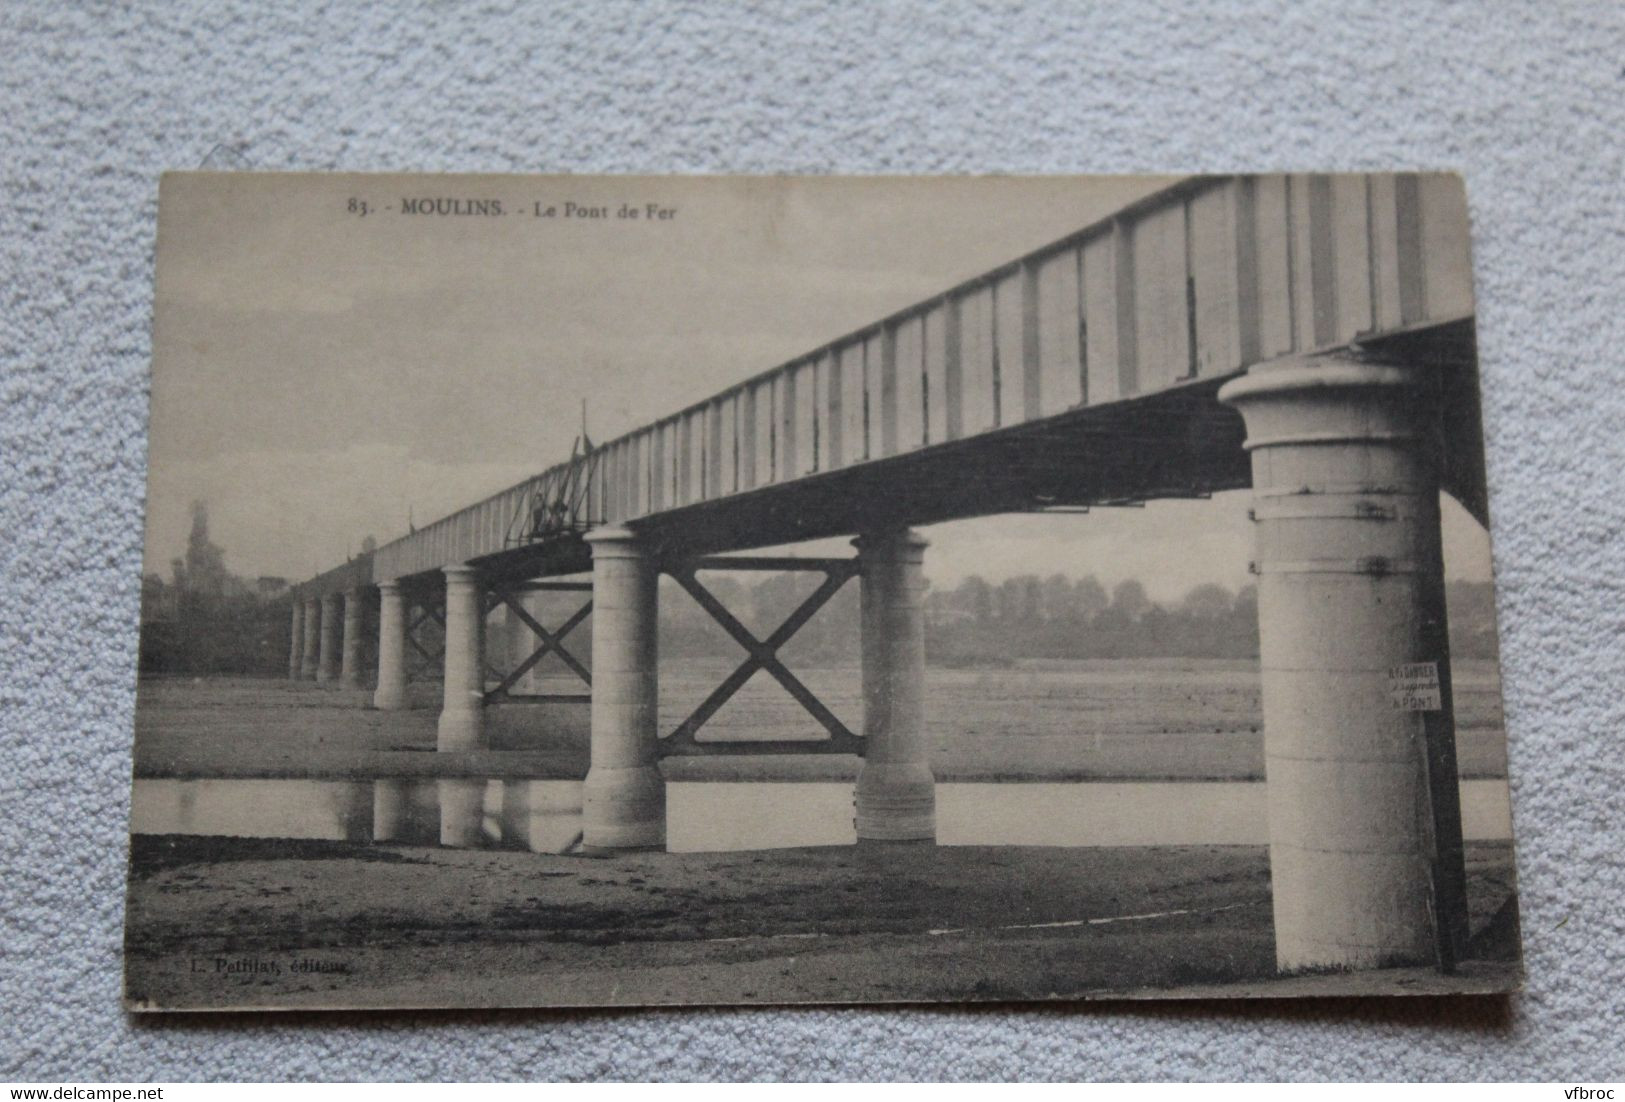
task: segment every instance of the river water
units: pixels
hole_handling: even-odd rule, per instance
[[[490,780],[486,781],[221,779],[139,778],[135,781],[131,833],[372,840],[375,809],[386,801],[402,810],[389,841],[430,844],[439,838],[441,784],[475,786],[473,805],[485,843],[556,853],[571,846],[580,834],[581,782],[575,781]],[[1197,782],[942,783],[937,786],[938,841],[945,845],[1121,846],[1203,844],[1255,845],[1268,842],[1264,782]],[[668,784],[668,849],[685,852],[854,844],[851,783],[673,783]],[[1467,840],[1508,840],[1511,836],[1509,789],[1504,779],[1462,781],[1463,831]]]

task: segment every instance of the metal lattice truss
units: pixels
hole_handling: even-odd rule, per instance
[[[538,621],[524,606],[521,595],[528,592],[551,591],[591,593],[593,587],[591,582],[532,582],[527,584],[495,588],[489,592],[483,609],[487,613],[504,604],[540,641],[530,655],[506,673],[491,667],[486,670],[499,684],[485,693],[486,704],[498,701],[529,703],[591,703],[591,694],[527,694],[512,692],[513,688],[525,675],[550,654],[554,654],[591,689],[591,672],[562,645],[565,637],[591,615],[593,602],[590,597],[557,630],[551,631]]]
[[[736,754],[863,754],[863,740],[854,734],[778,659],[778,651],[861,569],[857,559],[784,558],[723,556],[696,559],[664,569],[747,653],[747,659],[707,697],[685,721],[661,741],[661,756]],[[829,734],[828,739],[808,740],[697,741],[696,733],[756,672],[766,670]],[[706,570],[811,571],[824,573],[824,582],[767,638],[759,640],[696,579],[697,571]]]

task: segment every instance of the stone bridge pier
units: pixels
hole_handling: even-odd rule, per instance
[[[633,533],[622,527],[604,527],[588,532],[586,539],[592,549],[593,589],[592,687],[590,762],[583,793],[583,845],[597,849],[663,848],[666,841],[666,786],[659,769],[657,641],[658,571],[654,558]]]
[[[363,664],[365,645],[366,596],[368,587],[358,585],[350,588],[343,594],[343,611],[340,672],[339,681],[345,688],[361,689],[367,679]]]
[[[379,636],[377,681],[373,701],[375,708],[386,711],[404,710],[408,707],[406,665],[406,607],[400,583],[392,579],[379,582]]]
[[[304,649],[304,627],[305,605],[303,601],[296,599],[291,602],[290,637],[290,651],[288,673],[290,679],[297,680],[301,678]]]
[[[321,599],[319,650],[317,659],[316,680],[324,683],[337,681],[341,673],[341,639],[344,597],[338,593],[329,593]]]
[[[924,686],[925,656],[923,597],[926,588],[922,565],[928,541],[907,529],[862,537],[855,541],[861,563],[860,596],[863,723],[865,754],[856,787],[856,831],[859,842],[935,841],[935,782],[929,759]]]
[[[319,598],[311,597],[301,602],[303,611],[301,619],[303,632],[302,638],[300,676],[304,680],[315,680],[317,676],[321,633],[322,604]]]
[[[1285,971],[1435,963],[1450,969],[1461,948],[1466,911],[1440,534],[1440,448],[1436,378],[1425,368],[1321,357],[1256,367],[1218,392],[1245,418],[1253,478],[1271,872],[1278,967]]]
[[[446,751],[485,749],[484,712],[484,617],[483,596],[477,570],[464,564],[445,567],[445,620],[443,702],[437,728],[437,750]]]
[[[483,594],[477,569],[466,564],[443,567],[445,582],[445,633],[443,663],[443,702],[437,726],[437,750],[444,753],[487,749],[484,721],[484,610]],[[466,848],[479,843],[482,823],[485,782],[479,778],[443,777],[437,780],[441,815],[441,844]]]
[[[320,655],[322,655],[322,597],[311,597],[304,600],[304,645],[299,662],[299,676],[306,681],[315,681],[315,672],[320,664]]]

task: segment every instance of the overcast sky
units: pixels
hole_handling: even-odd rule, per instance
[[[161,198],[145,568],[161,572],[184,549],[193,498],[209,502],[212,536],[237,574],[303,578],[341,562],[370,533],[383,542],[500,489],[567,457],[586,399],[593,438],[610,439],[1079,228],[1170,182],[1167,178],[870,180],[181,174],[165,177]],[[932,527],[928,572],[936,585],[952,585],[971,572],[996,580],[1017,573],[1095,574],[1108,584],[1137,575],[1157,598],[1174,598],[1201,581],[1243,585],[1251,547],[1245,493],[1203,502],[1168,502],[1078,516],[989,518]],[[1453,577],[1488,578],[1488,537],[1452,502],[1446,505],[1446,552]],[[402,215],[403,199],[500,199],[501,217]],[[676,211],[667,219],[616,219],[622,203]],[[565,204],[607,209],[608,219],[565,217]],[[350,199],[370,205],[365,217],[350,211]]]

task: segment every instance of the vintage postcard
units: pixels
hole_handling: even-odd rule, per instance
[[[1480,416],[1467,200],[1458,176],[1426,173],[1132,178],[672,178],[182,173],[164,177],[159,208],[150,450],[125,965],[132,1010],[819,1003],[1512,991],[1522,978]]]

